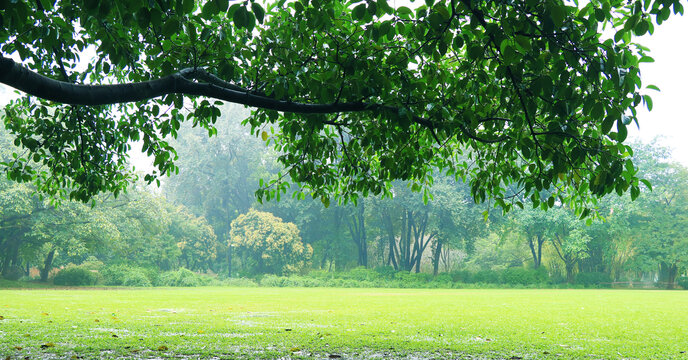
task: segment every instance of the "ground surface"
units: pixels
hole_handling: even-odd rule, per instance
[[[157,288],[153,289],[0,290],[0,359],[102,358],[242,358],[447,359],[534,359],[577,358],[598,359],[621,358],[688,359],[688,291],[594,290],[442,290],[246,288]]]

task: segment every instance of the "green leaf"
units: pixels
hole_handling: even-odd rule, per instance
[[[608,134],[612,127],[614,123],[617,119],[614,118],[610,116],[607,116],[604,120],[602,124],[601,129],[603,134]]]
[[[652,111],[653,107],[653,102],[652,98],[648,95],[643,95],[643,100],[645,101],[648,111]]]
[[[601,22],[605,20],[606,16],[605,12],[601,9],[597,8],[596,10],[595,8],[595,17],[598,22]]]
[[[48,11],[53,9],[54,0],[40,0],[40,2],[44,10]]]
[[[174,34],[176,34],[179,30],[179,22],[176,17],[172,17],[164,24],[162,29],[163,35],[167,36],[165,37],[170,37]]]
[[[469,46],[468,51],[468,55],[470,59],[478,59],[482,57],[484,53],[484,51],[483,47],[479,44],[473,44]]]
[[[640,193],[640,189],[638,187],[634,186],[632,186],[631,189],[631,200],[633,201],[637,199]]]
[[[361,20],[365,17],[366,9],[366,5],[367,4],[363,3],[358,5],[353,9],[352,14],[354,20]]]
[[[601,119],[604,115],[605,113],[604,108],[604,104],[601,102],[597,102],[592,106],[591,116],[596,119]]]
[[[624,125],[622,120],[620,118],[617,122],[617,129],[618,135],[616,140],[620,142],[623,142],[627,137],[627,129],[626,125]]]
[[[251,6],[254,14],[259,23],[263,23],[265,15],[265,11],[261,5],[256,2],[253,2]]]
[[[651,191],[653,191],[653,189],[652,185],[648,180],[644,179],[640,179],[640,183],[641,182]]]
[[[229,4],[229,0],[214,0],[216,7],[219,12],[225,12],[228,10]]]
[[[195,7],[195,0],[183,0],[182,10],[185,14],[189,14],[192,13]]]
[[[214,1],[209,1],[203,5],[201,12],[202,17],[206,19],[210,19],[211,18],[219,12]]]
[[[555,2],[550,8],[550,13],[551,19],[555,26],[559,28],[563,25],[566,14],[565,5],[561,4],[556,4]]]
[[[645,34],[649,29],[649,25],[647,21],[643,20],[640,20],[635,26],[634,31],[637,36],[641,36]]]
[[[236,10],[233,15],[233,21],[234,25],[238,28],[247,28],[249,19],[248,18],[248,12],[246,8],[247,7],[242,6]]]

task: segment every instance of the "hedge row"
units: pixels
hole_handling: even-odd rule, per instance
[[[373,287],[396,288],[454,288],[477,287],[487,288],[510,287],[607,287],[611,281],[608,275],[603,273],[579,273],[576,278],[576,284],[563,284],[561,280],[550,278],[543,267],[537,270],[521,268],[510,268],[500,271],[457,271],[436,276],[424,273],[397,272],[387,267],[373,269],[357,268],[344,272],[313,271],[304,275],[283,276],[267,275],[255,278],[223,278],[197,274],[184,268],[161,273],[153,269],[120,265],[113,265],[96,269],[86,266],[70,266],[60,271],[54,278],[55,285],[88,286],[96,285],[141,287],[162,286],[187,287],[200,286],[241,286],[246,287],[255,286],[278,287]],[[686,288],[688,284],[681,285],[682,278],[678,284]]]

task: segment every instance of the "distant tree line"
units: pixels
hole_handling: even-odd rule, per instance
[[[595,216],[580,220],[568,204],[555,200],[548,211],[532,207],[525,199],[513,198],[514,209],[506,214],[488,204],[474,204],[468,184],[448,174],[435,174],[433,190],[429,193],[402,182],[392,184],[393,198],[359,197],[355,203],[339,204],[321,199],[301,198],[287,190],[280,200],[259,204],[253,194],[258,187],[281,186],[269,180],[289,176],[289,168],[280,172],[279,153],[265,147],[264,142],[239,123],[246,111],[238,108],[229,108],[216,136],[208,138],[204,130],[184,126],[170,143],[180,155],[179,175],[165,179],[160,193],[153,193],[140,186],[116,198],[107,195],[96,199],[94,207],[65,201],[57,206],[36,196],[29,185],[0,180],[0,270],[4,278],[28,276],[36,268],[42,281],[48,280],[52,269],[95,259],[106,264],[168,271],[182,268],[229,277],[253,277],[264,274],[287,275],[304,274],[312,270],[339,272],[361,267],[383,271],[424,273],[436,276],[450,272],[457,281],[470,278],[467,274],[508,274],[517,273],[507,269],[532,269],[535,274],[545,274],[549,282],[598,282],[643,281],[671,287],[688,271],[688,172],[684,166],[671,162],[668,150],[657,145],[634,144],[633,162],[640,168],[640,176],[649,181],[635,202],[627,196],[607,196],[598,202]],[[10,165],[17,151],[4,129],[0,137],[0,157]],[[583,188],[589,184],[571,179],[573,185]]]

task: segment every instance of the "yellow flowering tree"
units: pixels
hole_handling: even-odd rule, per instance
[[[252,209],[248,213],[238,216],[231,224],[229,245],[234,247],[241,253],[244,267],[248,270],[259,273],[285,274],[300,271],[309,261],[313,252],[312,247],[302,242],[298,229],[295,224],[286,222],[270,213],[257,211]]]

